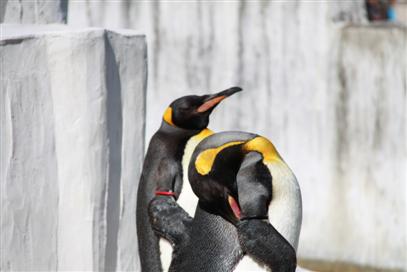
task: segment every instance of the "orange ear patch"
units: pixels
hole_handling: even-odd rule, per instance
[[[218,96],[220,97],[216,97],[208,101],[207,101],[203,104],[196,110],[199,112],[204,112],[210,109],[223,100],[227,96]]]
[[[168,107],[164,113],[163,118],[165,121],[166,122],[172,126],[175,126],[172,120],[172,108],[170,107]]]
[[[237,219],[240,219],[241,215],[241,211],[239,206],[235,199],[231,196],[229,194],[228,199],[228,201],[231,208],[234,214]]]

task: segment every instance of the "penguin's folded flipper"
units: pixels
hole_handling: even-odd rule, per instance
[[[156,234],[166,239],[171,243],[175,250],[181,245],[186,243],[189,239],[190,235],[190,231],[193,219],[178,205],[173,197],[163,196],[157,196],[152,199],[149,205],[149,214],[150,220],[152,227]]]
[[[294,249],[286,239],[267,221],[268,215],[268,209],[272,196],[272,177],[269,171],[262,161],[262,156],[256,152],[250,152],[245,158],[242,163],[237,176],[239,206],[241,210],[239,221],[236,225],[240,244],[244,252],[250,255],[255,259],[271,268],[273,272],[288,272],[295,271],[296,265],[296,253]]]
[[[294,272],[296,268],[296,253],[294,249],[282,235],[269,223],[259,219],[250,219],[241,221],[237,225],[238,235],[240,244],[244,252],[250,255],[255,259],[271,268],[273,272]]]

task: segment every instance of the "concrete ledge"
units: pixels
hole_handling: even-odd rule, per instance
[[[131,31],[115,31],[100,29],[78,29],[62,26],[35,26],[1,25],[0,55],[1,59],[1,215],[1,235],[2,247],[1,260],[1,270],[138,270],[139,266],[135,219],[137,185],[144,151],[144,125],[147,65],[145,36]]]

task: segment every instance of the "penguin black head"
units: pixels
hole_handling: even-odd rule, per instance
[[[163,118],[166,123],[172,126],[192,130],[201,130],[207,127],[209,122],[209,117],[214,108],[224,99],[242,90],[240,87],[233,87],[215,94],[198,96],[194,95],[186,96],[179,98],[171,103],[165,112]]]

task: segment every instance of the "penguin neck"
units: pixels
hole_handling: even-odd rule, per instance
[[[164,121],[163,121],[160,128],[157,132],[157,137],[160,141],[164,143],[166,152],[166,156],[180,162],[184,153],[185,146],[189,139],[195,135],[199,134],[202,130],[193,130],[185,129],[173,126]]]
[[[177,138],[185,140],[185,142],[191,137],[197,134],[203,130],[200,130],[186,129],[175,126],[169,124],[164,120],[163,120],[160,128],[159,131],[160,132],[167,135],[172,138]]]

